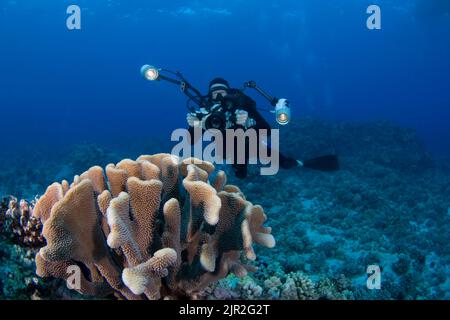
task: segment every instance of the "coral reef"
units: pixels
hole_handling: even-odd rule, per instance
[[[192,294],[190,298],[224,299],[450,299],[450,196],[450,170],[448,158],[434,164],[414,131],[383,122],[359,124],[353,123],[335,123],[312,119],[303,119],[282,129],[281,150],[303,159],[318,156],[331,151],[339,153],[342,170],[334,173],[324,173],[302,169],[286,171],[282,170],[275,176],[250,175],[244,182],[236,180],[231,173],[227,178],[227,184],[239,184],[240,194],[264,207],[270,225],[273,229],[279,245],[269,250],[256,245],[254,251],[243,245],[245,238],[241,236],[239,250],[243,251],[241,260],[257,257],[249,264],[259,269],[241,278],[231,274]],[[56,155],[46,150],[27,150],[27,156],[15,157],[15,151],[0,160],[0,194],[14,194],[32,200],[36,194],[43,194],[50,181],[67,179],[97,163],[104,164],[120,160],[120,156],[85,145],[78,147],[70,147]],[[0,204],[0,222],[3,226],[0,238],[0,298],[66,299],[93,298],[74,294],[73,290],[66,290],[66,282],[35,277],[34,249],[15,240],[6,216],[11,198],[7,197]],[[170,229],[165,223],[163,203],[170,203],[171,196],[179,201],[181,213],[188,205],[182,195],[188,193],[183,182],[188,170],[185,165],[177,182],[179,195],[164,196],[167,192],[163,190],[159,212],[156,219],[156,238],[149,253],[151,260],[160,249],[171,248],[178,252],[177,243],[186,246],[186,221],[181,221],[180,242],[168,235],[178,233],[177,228]],[[94,182],[95,205],[100,211],[100,222],[108,254],[113,256],[119,269],[128,269],[128,277],[139,279],[153,267],[147,264],[128,267],[122,248],[113,249],[108,246],[109,227],[107,204],[111,202],[107,194],[99,195],[101,179]],[[177,264],[167,269],[168,276],[161,278],[161,295],[170,299],[173,270],[178,268],[179,280],[185,279],[184,269],[195,275],[210,273],[201,265],[211,269],[213,260],[199,254],[193,260],[198,270],[189,270]],[[382,276],[381,290],[368,290],[366,267],[374,264],[380,266]],[[114,208],[119,208],[123,187],[114,187],[113,179],[121,186],[125,178],[119,173],[108,177],[107,189],[117,198]],[[136,230],[135,221],[119,219],[118,211],[110,210],[110,219],[119,230]],[[60,187],[56,185],[50,188],[46,209],[40,204],[36,211],[51,213],[52,197],[61,197]],[[204,228],[196,251],[201,251],[200,243],[217,243],[214,233],[218,228]],[[72,189],[89,176],[99,172],[98,168],[76,178]],[[84,276],[89,278],[91,265],[86,269],[83,262],[80,266]],[[61,185],[64,199],[70,187],[65,181]],[[148,148],[148,142],[134,145],[135,150]],[[185,248],[180,260],[184,263],[190,259]],[[212,187],[222,174],[211,174]],[[118,166],[109,166],[105,171],[114,174]],[[124,146],[115,150],[130,155],[129,150]],[[205,246],[205,252],[214,251],[215,246]],[[109,284],[104,287],[105,292],[113,292]],[[230,170],[225,166],[216,166],[216,169]],[[238,191],[227,186],[227,192]],[[170,258],[173,252],[163,251]],[[257,172],[257,168],[249,167],[250,171]],[[119,240],[111,237],[111,244]],[[131,286],[141,283],[129,281]],[[170,147],[158,147],[161,151]],[[209,225],[204,218],[203,226]],[[132,214],[134,204],[130,201]]]
[[[433,163],[431,155],[426,150],[425,146],[413,129],[403,128],[385,121],[380,121],[368,123],[341,123],[329,122],[311,118],[305,118],[298,122],[293,122],[288,129],[281,131],[281,139],[283,148],[291,151],[293,156],[303,159],[329,153],[336,153],[345,158],[350,155],[354,160],[358,159],[366,164],[372,163],[399,170],[406,171],[420,170],[431,167]]]
[[[258,255],[264,265],[278,260],[281,269],[254,275],[260,279],[268,279],[276,273],[278,278],[283,279],[283,274],[302,272],[310,277],[333,279],[338,273],[350,280],[349,295],[345,294],[346,298],[369,299],[448,299],[450,292],[450,271],[448,267],[450,260],[450,214],[450,175],[446,165],[435,166],[417,136],[412,131],[382,122],[367,124],[339,124],[310,119],[306,119],[298,124],[294,123],[284,132],[285,138],[281,140],[281,148],[297,154],[302,159],[319,155],[328,151],[338,151],[341,159],[342,170],[333,174],[307,170],[280,171],[278,175],[268,177],[250,176],[241,188],[243,192],[263,206],[269,213],[269,223],[277,232],[277,240],[284,245]],[[379,265],[382,270],[382,290],[368,290],[366,286],[367,275],[366,270],[370,264]],[[328,291],[333,292],[333,286],[327,285]],[[270,191],[271,197],[264,196]],[[340,295],[330,294],[335,298]]]
[[[34,272],[34,251],[16,244],[11,244],[3,243],[0,247],[0,273],[2,276],[0,279],[0,299],[29,299],[37,292],[43,288],[43,283],[39,279]]]
[[[37,274],[42,277],[68,278],[67,267],[78,266],[82,271],[79,292],[87,295],[104,296],[113,293],[121,299],[197,298],[202,289],[232,273],[242,278],[256,269],[246,261],[256,260],[253,242],[269,248],[276,246],[270,228],[263,227],[266,217],[262,207],[250,203],[236,186],[226,184],[226,174],[221,171],[215,173],[213,164],[192,158],[181,161],[168,154],[159,154],[151,156],[141,156],[135,161],[127,159],[107,166],[105,173],[101,167],[93,167],[81,175],[76,177],[70,187],[67,181],[52,184],[38,201],[32,214],[43,221],[43,235],[48,243],[36,256]]]
[[[59,181],[72,178],[77,173],[82,172],[94,165],[105,165],[113,161],[118,161],[121,157],[105,148],[100,148],[99,146],[91,144],[68,144],[56,148],[53,146],[41,145],[38,147],[26,146],[22,146],[16,150],[9,150],[7,155],[0,159],[0,196],[13,195],[20,199],[26,199],[31,200],[45,191],[45,187],[54,181]]]
[[[6,221],[6,211],[8,210],[9,204],[9,199],[7,198],[2,198],[0,204],[0,230],[2,231],[1,234],[2,235],[4,234],[3,229],[5,225]]]
[[[46,244],[41,235],[41,225],[39,219],[30,215],[34,203],[28,203],[22,200],[19,203],[15,197],[4,197],[0,203],[0,300],[7,299],[38,299],[51,297],[55,299],[72,299],[77,298],[58,281],[44,281],[35,275],[35,256],[38,248]]]
[[[2,215],[1,221],[1,227],[8,231],[8,234],[14,242],[24,246],[35,248],[42,247],[45,243],[44,239],[41,233],[42,229],[42,224],[39,218],[32,216],[32,205],[25,200],[18,201],[17,198],[11,196],[8,201],[5,197],[2,203],[3,210],[0,214]],[[8,202],[7,210],[6,207],[6,202]]]
[[[268,269],[262,265],[259,269],[257,274],[239,279],[235,276],[231,275],[224,279],[216,283],[212,284],[202,291],[201,295],[210,300],[238,300],[242,299],[247,300],[315,300],[319,299],[330,300],[342,300],[355,299],[352,290],[351,281],[342,274],[335,278],[321,277],[314,280],[310,277],[301,272],[296,272],[284,273],[281,266],[274,261],[272,266]],[[280,272],[274,272],[273,267],[277,268]]]

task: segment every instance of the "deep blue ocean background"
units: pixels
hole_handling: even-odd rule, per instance
[[[292,103],[294,120],[309,115],[327,119],[364,121],[384,119],[416,129],[435,155],[450,155],[450,39],[449,1],[329,1],[157,1],[65,1],[1,0],[0,5],[0,103],[2,122],[0,129],[0,152],[3,156],[15,149],[53,147],[83,142],[105,145],[126,145],[138,139],[149,140],[157,136],[167,140],[172,129],[185,126],[185,98],[176,87],[165,83],[149,83],[140,78],[139,67],[146,63],[181,71],[192,83],[205,92],[209,81],[216,76],[224,76],[237,88],[251,78],[275,96],[288,97]],[[382,31],[366,29],[366,8],[373,3],[380,5],[382,10]],[[82,30],[69,31],[66,27],[66,9],[71,3],[82,7]]]

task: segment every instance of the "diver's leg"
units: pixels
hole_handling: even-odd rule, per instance
[[[247,150],[246,152],[245,163],[243,164],[238,164],[238,151],[242,152],[242,150],[238,150],[238,142],[236,138],[235,138],[232,146],[230,145],[229,147],[234,149],[234,153],[232,165],[231,166],[234,172],[236,177],[240,179],[243,179],[247,177],[247,170],[248,158],[247,154],[248,152],[248,148],[246,144],[246,148]],[[224,161],[228,161],[228,149],[227,140],[225,137],[223,140],[223,157]]]
[[[295,159],[284,155],[281,153],[279,153],[279,159],[280,167],[284,169],[291,169],[297,167],[301,165],[301,163]]]
[[[235,173],[235,176],[240,179],[244,179],[246,178],[248,173],[249,153],[249,143],[246,139],[245,144],[245,149],[243,150],[238,150],[238,147],[239,143],[236,138],[234,146],[234,157],[233,166],[232,166]],[[239,152],[245,152],[244,158],[244,162],[243,164],[239,164],[238,162]]]
[[[301,162],[293,158],[286,156],[277,150],[271,148],[270,143],[266,143],[268,144],[265,144],[265,148],[267,148],[267,154],[270,158],[272,154],[272,152],[279,152],[279,163],[281,168],[284,169],[291,169],[296,167],[301,166]],[[262,148],[261,144],[258,144],[258,148]],[[258,150],[258,154],[260,154],[259,149]]]
[[[236,177],[240,179],[245,179],[247,176],[248,171],[247,170],[247,164],[233,164],[232,169],[233,167],[234,172]]]

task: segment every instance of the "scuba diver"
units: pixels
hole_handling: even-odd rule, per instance
[[[209,127],[216,127],[221,130],[230,129],[241,129],[246,130],[251,128],[259,132],[260,129],[266,129],[269,136],[272,128],[262,115],[258,112],[255,101],[238,89],[231,88],[228,82],[222,78],[215,78],[210,83],[207,97],[208,109],[201,111],[207,114],[216,106],[220,106],[225,99],[231,106],[227,111],[233,116],[230,124],[226,126],[208,124],[200,120],[197,112],[189,112],[187,115],[187,121],[191,135],[193,137],[193,128],[197,126],[204,130]],[[249,153],[247,144],[245,153],[246,157],[244,164],[238,164],[236,148],[234,153],[235,157],[232,166],[237,178],[244,179],[247,175],[248,157]],[[279,152],[279,163],[281,168],[286,169],[290,169],[304,165],[301,161],[286,156]],[[268,151],[271,152],[270,145],[267,145]],[[224,142],[224,150],[226,150],[226,142]],[[190,141],[193,144],[197,141]]]
[[[190,137],[196,137],[194,131],[201,128],[202,135],[206,130],[215,129],[223,132],[229,129],[241,129],[245,131],[249,129],[254,129],[258,136],[261,129],[265,130],[270,137],[271,126],[259,112],[255,101],[239,89],[231,88],[228,82],[222,78],[215,78],[210,82],[208,94],[205,96],[188,82],[180,72],[175,72],[165,69],[158,69],[149,65],[144,65],[141,69],[141,73],[144,78],[151,81],[164,80],[180,86],[181,91],[188,97],[187,106],[189,110],[186,118],[189,128]],[[336,155],[327,155],[303,161],[286,156],[277,150],[279,157],[279,166],[284,169],[291,169],[301,167],[324,171],[334,171],[339,170],[339,162]],[[270,102],[275,109],[269,112],[275,113],[276,120],[281,126],[290,123],[290,108],[288,99],[279,99],[268,94],[252,81],[244,83],[244,89],[251,88],[255,90]],[[247,169],[249,162],[249,142],[245,138],[245,158],[243,162],[237,161],[236,143],[234,146],[234,157],[232,167],[237,178],[243,179],[247,177]],[[268,142],[264,142],[269,153],[274,151]],[[193,145],[197,142],[192,138],[190,143]],[[224,150],[226,150],[226,140],[224,140]],[[163,72],[176,77],[166,76]],[[191,106],[192,101],[198,108]],[[257,149],[261,148],[258,142]]]

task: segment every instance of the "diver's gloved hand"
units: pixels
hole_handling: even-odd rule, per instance
[[[187,120],[187,122],[190,127],[194,127],[198,128],[202,127],[202,123],[198,118],[195,113],[188,113],[186,118]]]
[[[276,108],[279,109],[284,108],[288,108],[290,104],[289,100],[282,98],[283,99],[279,99],[276,105]]]
[[[243,110],[237,110],[235,111],[236,117],[236,124],[242,126],[246,126],[248,119],[249,119],[248,112]]]

